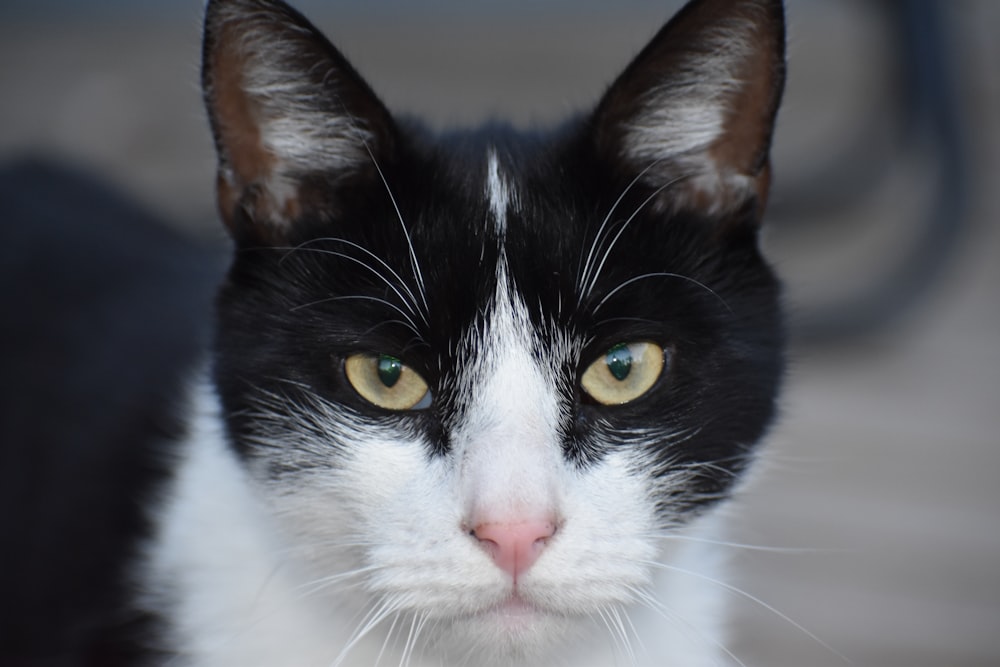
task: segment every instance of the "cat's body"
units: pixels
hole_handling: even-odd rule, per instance
[[[127,569],[136,608],[150,619],[140,643],[169,665],[317,665],[702,666],[724,664],[726,657],[718,506],[731,494],[772,418],[783,360],[778,284],[757,250],[756,233],[769,183],[768,146],[783,80],[783,28],[780,2],[707,0],[690,4],[657,36],[605,95],[596,111],[544,138],[490,130],[457,135],[446,142],[397,124],[348,64],[303,18],[277,0],[211,0],[207,7],[204,84],[220,159],[219,206],[237,249],[219,297],[214,355],[191,385],[187,433],[176,443],[163,443],[160,461],[172,471],[146,502],[152,528]]]

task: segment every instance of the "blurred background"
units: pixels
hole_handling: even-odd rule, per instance
[[[737,540],[777,550],[732,549],[740,588],[732,649],[747,667],[836,667],[851,663],[871,667],[983,667],[1000,665],[1000,222],[1000,3],[992,0],[788,0],[790,77],[775,146],[776,184],[764,243],[787,284],[795,338],[782,418],[772,437],[771,456],[739,507]],[[225,238],[213,214],[214,157],[198,89],[200,0],[4,0],[0,5],[0,166],[28,155],[57,159],[115,186],[189,237],[220,247]],[[503,117],[525,127],[545,126],[591,104],[680,2],[570,0],[486,2],[376,0],[302,0],[296,4],[342,49],[392,109],[415,113],[440,128]]]

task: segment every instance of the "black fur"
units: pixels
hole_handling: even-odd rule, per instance
[[[185,431],[179,408],[183,380],[202,351],[207,333],[210,295],[219,275],[218,255],[171,232],[146,211],[92,177],[70,168],[26,159],[0,168],[0,445],[0,522],[4,541],[0,561],[0,664],[27,667],[110,667],[134,663],[142,652],[136,639],[151,631],[153,620],[128,610],[128,564],[151,527],[144,510],[170,473],[166,461],[170,445]]]
[[[574,127],[553,145],[522,147],[505,132],[474,138],[481,150],[444,151],[414,141],[381,167],[411,237],[427,288],[429,323],[415,335],[392,309],[369,299],[384,299],[405,308],[385,284],[350,258],[369,259],[344,240],[382,257],[416,293],[406,240],[382,182],[351,193],[345,214],[319,224],[300,220],[283,246],[241,248],[221,295],[217,376],[238,445],[254,433],[248,387],[294,395],[293,381],[373,419],[402,419],[430,432],[436,453],[448,452],[444,425],[458,420],[461,402],[449,380],[460,372],[464,355],[453,344],[465,332],[482,326],[495,290],[499,247],[483,196],[485,146],[495,146],[518,179],[519,213],[509,219],[505,243],[511,274],[540,332],[567,333],[579,342],[583,353],[563,371],[572,420],[564,425],[566,457],[586,466],[600,459],[606,441],[617,441],[616,429],[655,424],[666,430],[696,432],[682,447],[661,449],[662,473],[690,464],[711,463],[691,489],[691,505],[719,499],[748,460],[749,453],[772,418],[782,365],[782,330],[777,281],[758,252],[752,211],[721,235],[722,222],[687,213],[669,217],[640,213],[620,238],[591,295],[577,308],[576,274],[600,224],[626,184],[588,150],[584,134]],[[608,407],[585,403],[575,388],[584,367],[617,342],[652,339],[672,352],[669,371],[652,393],[626,406]],[[360,350],[398,355],[429,381],[436,400],[434,408],[401,417],[367,404],[349,386],[339,369],[344,357]],[[593,310],[602,297],[630,278],[655,271],[685,276],[644,279],[619,292],[595,314]],[[639,207],[651,189],[639,186],[619,204],[622,220]],[[595,424],[610,423],[608,433],[595,433]],[[543,347],[538,356],[552,357]]]
[[[235,446],[246,455],[262,429],[255,423],[253,398],[260,390],[295,397],[300,386],[356,411],[359,419],[388,420],[425,431],[435,456],[449,452],[448,427],[462,421],[462,399],[453,383],[469,357],[455,344],[487,321],[503,245],[515,288],[530,309],[535,329],[543,333],[538,358],[553,359],[554,340],[568,336],[576,352],[559,361],[566,420],[563,425],[565,458],[579,465],[593,465],[612,446],[653,447],[658,475],[684,468],[694,471],[694,480],[683,497],[662,499],[664,514],[707,506],[724,497],[772,419],[782,371],[784,342],[778,282],[758,251],[757,234],[763,203],[753,196],[719,214],[684,206],[673,213],[671,186],[656,194],[661,182],[635,179],[642,167],[628,163],[611,143],[624,141],[621,126],[644,108],[650,77],[668,78],[678,60],[671,31],[696,12],[685,10],[666,27],[630,66],[593,112],[547,136],[494,126],[434,138],[415,124],[397,124],[340,53],[298,14],[288,16],[300,29],[291,37],[275,26],[268,29],[324,67],[317,67],[344,104],[333,104],[321,96],[308,101],[333,117],[343,114],[378,138],[362,167],[301,174],[297,182],[302,211],[293,221],[280,221],[246,203],[260,194],[251,183],[230,219],[239,250],[220,297],[216,377]],[[578,389],[580,373],[613,344],[651,339],[668,350],[668,370],[651,392],[626,406],[607,407],[588,402]],[[372,406],[355,393],[340,370],[345,356],[361,351],[398,355],[427,380],[436,399],[431,409],[400,415]],[[775,22],[769,98],[759,113],[768,126],[759,146],[748,147],[754,174],[766,168],[766,150],[783,80],[781,9],[774,2],[762,20]],[[487,153],[494,151],[517,199],[502,239],[496,234],[485,193]],[[581,267],[596,242],[598,256],[634,212],[592,288],[586,295],[576,286]],[[410,301],[396,292],[419,294],[407,233],[426,285],[426,321],[413,314],[413,327],[402,323]],[[204,77],[217,138],[222,125],[210,91],[220,78],[209,49]],[[381,261],[399,276],[395,291],[363,264]],[[647,426],[661,435],[637,446],[624,432]],[[636,280],[599,306],[620,285],[645,274],[670,274]],[[628,190],[603,232],[599,227],[624,191]],[[683,446],[668,444],[668,434],[687,433]],[[272,8],[281,3],[238,0]]]

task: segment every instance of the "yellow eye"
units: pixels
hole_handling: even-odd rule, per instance
[[[664,366],[664,350],[657,344],[646,342],[620,344],[613,347],[588,367],[581,378],[581,386],[588,395],[602,405],[619,405],[627,403],[645,394],[655,383],[661,374]]]
[[[394,357],[384,354],[362,354],[349,356],[345,362],[345,373],[350,383],[360,396],[374,405],[385,409],[398,411],[425,408],[430,406],[431,395],[427,384],[421,376]]]

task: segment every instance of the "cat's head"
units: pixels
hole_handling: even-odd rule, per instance
[[[434,623],[444,651],[484,647],[501,656],[538,651],[581,618],[596,617],[639,599],[669,534],[728,496],[772,418],[782,364],[783,341],[777,282],[758,251],[757,233],[767,196],[771,133],[784,79],[782,8],[777,0],[706,0],[689,3],[639,54],[590,113],[543,138],[501,129],[454,134],[445,140],[397,122],[339,52],[300,15],[277,0],[210,0],[207,12],[203,83],[219,155],[218,206],[236,245],[235,260],[221,293],[215,377],[233,445],[294,546],[288,551],[318,579],[346,574],[315,594],[338,605],[353,604],[361,625],[384,613],[385,628],[399,615]]]

